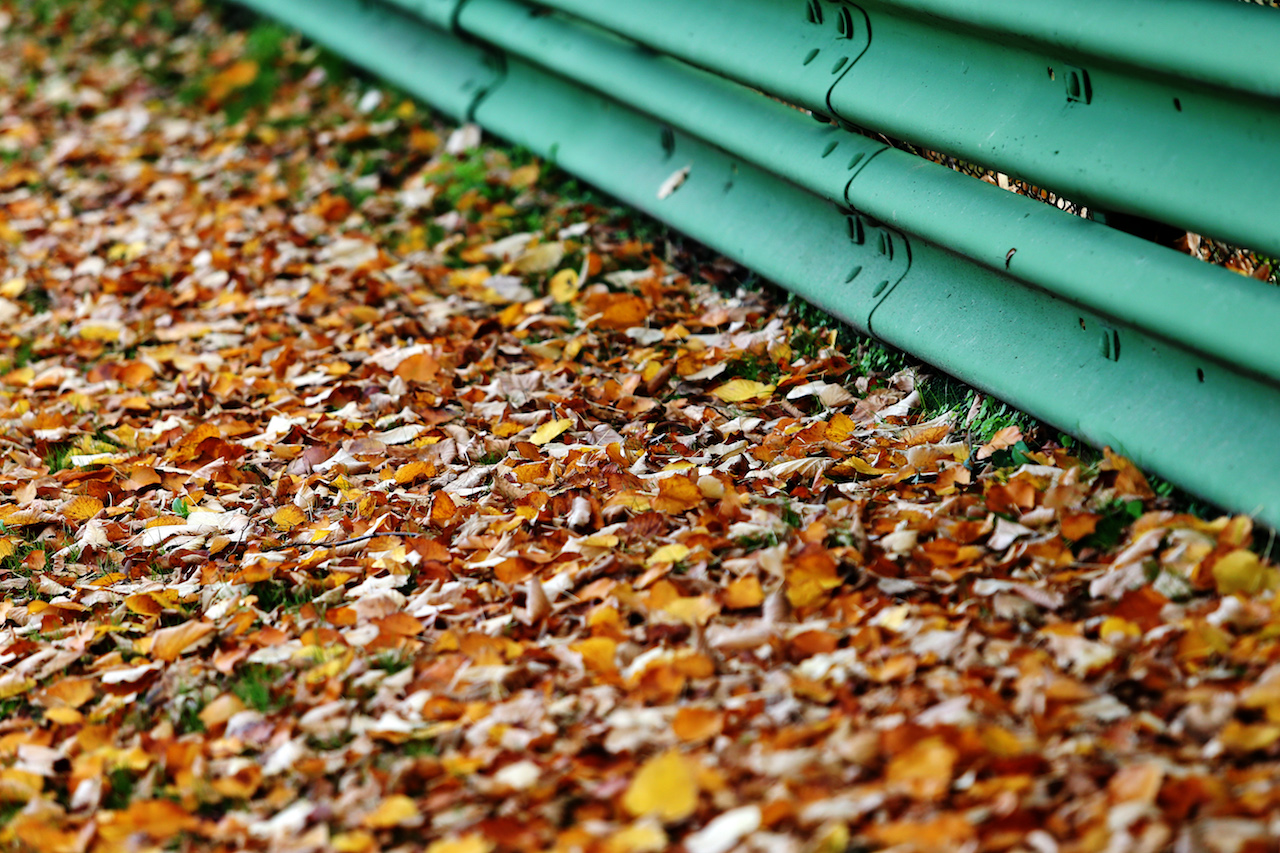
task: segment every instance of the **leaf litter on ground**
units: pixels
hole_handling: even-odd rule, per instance
[[[735,289],[736,267],[611,207],[529,157],[484,144],[476,127],[450,128],[269,24],[236,31],[216,6],[0,3],[0,155],[0,423],[0,846],[31,851],[206,850],[653,851],[804,850],[1253,851],[1273,849],[1280,826],[1280,574],[1255,551],[1248,517],[1203,518],[1172,509],[1121,456],[1086,456],[1024,426],[971,435],[974,413],[923,411],[919,369],[874,370],[766,291]]]

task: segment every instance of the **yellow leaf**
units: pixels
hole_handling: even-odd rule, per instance
[[[1234,752],[1245,753],[1266,750],[1280,740],[1280,725],[1268,724],[1245,724],[1231,719],[1219,734],[1218,739],[1226,749]]]
[[[37,685],[33,679],[26,678],[14,673],[7,673],[0,676],[0,699],[6,699],[27,692]]]
[[[212,623],[192,620],[179,625],[158,630],[152,636],[153,640],[151,650],[153,656],[168,663],[176,660],[184,651],[217,629]]]
[[[667,603],[660,609],[689,625],[705,625],[720,611],[718,606],[709,596],[682,596]]]
[[[44,719],[65,725],[73,725],[82,722],[84,718],[80,712],[70,708],[64,707],[48,708],[44,713]]]
[[[404,795],[394,795],[382,801],[376,809],[361,821],[362,826],[373,829],[384,829],[416,823],[421,821],[421,815],[416,805],[412,799]]]
[[[775,389],[774,385],[743,379],[733,379],[713,389],[710,393],[727,403],[735,403],[770,396]]]
[[[695,766],[677,751],[672,750],[650,759],[642,766],[633,779],[623,799],[623,804],[629,813],[637,817],[653,815],[666,823],[679,822],[691,816],[697,808],[699,790]]]
[[[189,831],[200,825],[200,820],[183,809],[181,805],[168,800],[158,799],[132,801],[125,811],[108,811],[98,817],[100,822],[99,833],[109,849],[124,847],[125,839],[140,833],[144,833],[154,839],[163,840],[185,831]]]
[[[370,853],[377,848],[377,842],[375,837],[366,831],[354,831],[334,835],[330,842],[333,849],[339,853]]]
[[[68,520],[82,522],[92,517],[102,510],[104,505],[102,501],[96,498],[88,496],[79,496],[68,503],[62,510],[63,514]]]
[[[494,848],[493,843],[479,834],[474,833],[455,839],[443,839],[434,842],[426,848],[426,853],[490,853]]]
[[[742,609],[760,606],[764,600],[764,595],[762,587],[755,575],[736,579],[728,584],[725,590],[725,606],[731,609]]]
[[[574,422],[569,418],[563,418],[545,423],[536,429],[530,439],[531,443],[538,446],[545,445],[568,430]]]
[[[1240,592],[1252,595],[1268,585],[1268,571],[1256,555],[1244,548],[1230,552],[1216,561],[1213,567],[1213,574],[1219,593],[1225,595]]]
[[[660,825],[646,821],[638,821],[631,826],[621,830],[609,838],[605,843],[605,853],[660,853],[670,847],[666,833]]]
[[[1103,622],[1099,629],[1099,636],[1105,642],[1125,641],[1129,639],[1140,638],[1142,634],[1141,628],[1135,623],[1116,616],[1109,616]]]
[[[594,672],[608,673],[616,671],[615,657],[617,648],[617,641],[607,637],[593,637],[570,645],[571,650],[581,655],[586,666]]]
[[[98,320],[96,321],[88,321],[77,326],[74,332],[82,339],[88,341],[94,341],[113,342],[121,339],[125,326],[118,320]]]
[[[212,729],[228,720],[237,713],[243,711],[245,707],[238,697],[232,694],[224,693],[214,699],[199,712],[198,717],[207,729]]]
[[[662,563],[675,563],[685,558],[690,553],[690,549],[684,545],[679,543],[675,543],[660,547],[652,553],[646,562],[650,566]]]
[[[529,248],[518,258],[513,262],[514,271],[524,274],[529,274],[547,271],[556,267],[565,256],[565,248],[562,242],[556,242],[540,244]]]
[[[272,522],[278,527],[283,530],[289,530],[298,525],[306,521],[305,513],[297,506],[293,504],[287,504],[276,511],[271,518]]]
[[[4,376],[2,381],[6,384],[18,386],[25,386],[30,384],[34,379],[35,373],[33,368],[26,366],[10,372]]]
[[[827,550],[818,544],[809,544],[793,557],[786,571],[786,596],[793,608],[802,608],[817,604],[825,599],[828,592],[841,586],[843,581],[838,572],[838,564]]]
[[[571,301],[579,294],[579,277],[577,271],[570,269],[563,269],[556,273],[551,279],[548,286],[548,292],[556,303],[566,303]]]
[[[893,471],[889,468],[878,468],[855,455],[845,458],[828,468],[827,474],[838,476],[849,476],[852,472],[868,476],[881,476]]]
[[[536,183],[540,176],[540,165],[532,163],[517,168],[513,170],[507,180],[508,186],[515,189],[523,189],[531,186]]]

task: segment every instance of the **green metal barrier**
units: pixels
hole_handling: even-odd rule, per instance
[[[1207,0],[1153,3],[1148,0],[1090,0],[1084,4],[1044,0],[865,0],[858,5],[836,0],[785,3],[777,0],[631,0],[623,4],[589,0],[538,0],[540,6],[569,12],[661,51],[848,123],[869,128],[1006,173],[1090,206],[1137,215],[1280,255],[1280,66],[1280,15],[1261,7]]]
[[[442,20],[450,18],[449,4],[426,0],[404,0],[400,7],[356,0],[263,0],[240,3],[291,25],[316,41],[339,49],[349,60],[428,101],[455,120],[468,121],[479,97],[501,79],[501,59],[491,52],[462,41],[446,31],[425,25],[409,11],[429,10]]]
[[[1280,525],[1280,461],[1255,451],[1280,426],[1280,291],[945,169],[857,134],[826,125],[748,89],[563,14],[548,14],[512,0],[469,0],[421,18],[402,15],[403,8],[329,0],[307,4],[305,14],[285,0],[241,0],[288,21],[412,91],[543,155],[589,181],[754,268],[856,326],[1093,443],[1109,445],[1215,502]],[[689,168],[687,180],[665,199],[656,192],[674,172]],[[785,37],[746,69],[799,47]],[[466,74],[440,68],[453,56],[467,56]],[[393,42],[370,20],[398,31]]]

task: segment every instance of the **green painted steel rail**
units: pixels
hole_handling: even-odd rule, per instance
[[[1280,526],[1280,454],[1268,451],[1280,433],[1280,290],[957,173],[841,127],[820,123],[756,90],[833,115],[841,82],[871,55],[883,11],[950,35],[961,28],[943,13],[964,11],[962,0],[896,0],[858,7],[829,0],[704,0],[678,9],[666,0],[519,2],[515,0],[238,0],[293,25],[456,117],[471,118],[757,270],[865,331],[1092,443],[1107,444],[1210,500]],[[1023,0],[1017,14],[966,16],[970,39],[1012,32],[1080,63],[1090,30],[1083,26],[1053,29],[1040,0]],[[1093,174],[1088,158],[1076,160],[1075,179],[1111,208],[1177,221],[1142,181],[1124,179],[1125,204],[1115,202],[1117,168]],[[1220,88],[1233,65],[1199,49],[1178,70]],[[1106,54],[1156,78],[1168,71],[1143,53],[1148,43],[1138,39]],[[1252,195],[1219,221],[1255,220],[1275,231],[1275,194],[1251,209]],[[1232,102],[1245,116],[1269,90],[1275,70],[1265,70]],[[1276,151],[1252,165],[1239,153],[1218,159],[1264,183],[1280,176],[1263,168]],[[1098,138],[1101,157],[1130,145],[1124,132]],[[657,189],[686,167],[689,175],[676,192],[659,199]],[[1063,96],[1059,112],[1069,117],[1102,102],[1075,105]],[[1076,133],[1058,117],[1035,133]],[[1030,125],[1045,118],[1039,103],[1023,104]],[[1109,79],[1093,60],[1083,67],[1090,81]],[[1136,2],[1115,4],[1122,24],[1135,6]],[[1206,3],[1184,0],[1161,8],[1203,8]],[[1014,134],[1010,117],[993,128]],[[1198,189],[1183,183],[1170,197]]]
[[[751,0],[628,0],[624,4],[593,0],[537,0],[540,6],[569,12],[650,46],[848,123],[869,128],[1010,174],[1079,202],[1170,223],[1280,256],[1280,15],[1269,9],[1218,0],[1072,0],[866,0],[862,2]]]

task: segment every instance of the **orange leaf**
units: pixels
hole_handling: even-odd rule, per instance
[[[907,820],[879,824],[873,823],[865,831],[868,837],[882,845],[895,847],[903,845],[916,853],[946,853],[965,847],[967,842],[975,837],[975,824],[965,815],[948,813],[929,820],[920,822]]]
[[[592,300],[590,310],[600,310],[600,317],[596,324],[604,328],[621,330],[643,325],[650,314],[651,306],[646,300],[638,296],[623,294],[605,294],[603,299]],[[600,302],[605,303],[597,307]]]
[[[681,740],[686,742],[706,740],[718,736],[723,729],[724,721],[722,712],[713,709],[690,706],[680,706],[672,722],[672,730]]]
[[[394,476],[395,481],[398,485],[405,486],[409,485],[435,474],[433,466],[427,462],[419,460],[415,460],[404,465],[397,469]]]
[[[1116,472],[1114,487],[1117,494],[1123,497],[1150,498],[1155,496],[1142,472],[1128,459],[1112,452],[1111,447],[1104,447],[1104,461],[1098,468],[1103,471],[1112,471]]]
[[[760,606],[764,600],[763,590],[759,581],[755,576],[748,576],[731,581],[725,590],[724,607],[731,609],[742,609]]]
[[[37,695],[37,700],[48,707],[55,707],[64,706],[70,708],[78,708],[94,698],[96,692],[93,679],[81,678],[65,678],[56,681]]]
[[[382,633],[401,636],[415,636],[423,630],[424,626],[421,621],[404,612],[395,612],[374,621]]]
[[[695,482],[686,476],[677,474],[658,480],[658,496],[653,502],[654,510],[668,514],[677,514],[693,508],[702,503],[704,496]]]
[[[439,363],[431,353],[418,353],[403,360],[394,370],[394,374],[408,382],[429,383],[439,374]]]
[[[168,662],[175,661],[185,650],[217,629],[212,623],[192,620],[176,626],[157,630],[152,636],[151,654],[158,659]]]
[[[153,467],[145,466],[134,466],[131,470],[129,479],[122,484],[122,488],[127,491],[136,491],[151,485],[159,484],[162,480]]]
[[[104,811],[97,815],[100,836],[114,847],[119,845],[131,836],[140,833],[158,840],[168,839],[182,832],[199,828],[200,820],[186,811],[178,804],[169,800],[155,799],[151,800],[137,800],[131,803],[127,810],[116,812]]]
[[[1149,805],[1153,804],[1160,791],[1165,775],[1163,768],[1153,760],[1121,767],[1108,783],[1108,789],[1115,802],[1139,802]]]
[[[259,64],[252,60],[240,60],[213,77],[208,87],[208,98],[216,103],[222,101],[233,91],[250,85],[256,80],[259,70]]]
[[[617,668],[615,660],[617,641],[607,637],[593,637],[570,645],[571,650],[581,655],[586,666],[595,672],[606,673],[616,672]]]
[[[890,785],[917,799],[940,800],[950,789],[954,767],[959,756],[959,752],[940,737],[930,737],[918,742],[908,749],[900,753],[890,762],[886,772],[886,780]]]
[[[1078,513],[1064,513],[1060,521],[1060,529],[1063,537],[1073,541],[1077,541],[1093,533],[1101,519],[1100,515],[1088,512],[1080,512]]]
[[[840,586],[843,582],[837,571],[837,563],[825,547],[817,543],[809,543],[797,554],[788,568],[786,576],[786,592],[787,598],[792,607],[799,609],[813,605],[823,600],[827,592]]]
[[[454,517],[457,511],[456,504],[447,492],[440,491],[435,494],[431,507],[430,518],[432,524],[441,525],[449,523]]]
[[[987,459],[998,451],[1012,446],[1023,438],[1019,428],[1015,425],[1011,425],[996,432],[991,441],[979,448],[975,457],[980,460]]]

